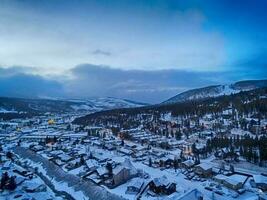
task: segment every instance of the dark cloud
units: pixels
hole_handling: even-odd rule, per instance
[[[66,90],[69,96],[83,97],[94,96],[112,96],[122,98],[126,98],[140,101],[158,103],[178,93],[189,89],[218,83],[212,80],[212,78],[216,73],[208,72],[191,72],[179,70],[154,70],[150,71],[140,70],[128,70],[116,69],[105,66],[87,64],[76,66],[72,71],[74,79],[66,84]]]
[[[262,50],[259,52],[254,54],[238,60],[229,65],[228,68],[232,75],[232,80],[252,79],[266,79],[267,77],[267,50],[265,49],[266,50]]]
[[[112,55],[111,52],[102,50],[101,49],[97,49],[91,53],[94,55],[98,55],[107,56],[111,56]]]
[[[27,68],[19,67],[11,67],[13,68],[1,69],[0,67],[0,96],[21,97],[31,98],[42,97],[53,97],[57,96],[58,97],[64,94],[62,90],[63,88],[61,84],[54,80],[50,80],[40,76],[25,73],[29,70]]]
[[[5,69],[0,69],[0,96],[36,97],[64,97],[75,98],[104,97],[109,96],[151,103],[159,103],[179,93],[190,89],[213,85],[229,83],[236,81],[248,79],[259,79],[259,75],[253,76],[252,67],[245,66],[251,66],[250,62],[243,62],[247,65],[240,63],[240,68],[236,63],[236,68],[223,72],[196,72],[170,69],[166,70],[124,70],[100,65],[84,64],[77,66],[70,71],[71,78],[62,77],[59,83],[57,78],[50,79],[40,76],[30,74],[31,68],[16,67]],[[263,68],[265,62],[259,62],[260,69],[262,72],[262,78],[266,78]],[[259,70],[255,67],[255,73]]]

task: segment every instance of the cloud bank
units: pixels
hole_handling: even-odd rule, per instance
[[[30,74],[28,72],[29,68],[19,67],[14,67],[5,69],[0,68],[0,96],[17,97],[31,98],[60,96],[64,96],[63,85],[55,80],[48,79],[41,76]]]
[[[0,96],[25,97],[51,97],[74,98],[79,98],[98,97],[109,96],[151,103],[158,103],[178,93],[192,88],[204,86],[217,83],[211,80],[215,73],[213,72],[189,72],[181,70],[153,70],[149,71],[141,70],[126,70],[111,68],[107,66],[87,64],[77,66],[68,72],[71,76],[71,78],[63,78],[59,79],[36,75],[30,73],[30,68],[20,67],[13,67],[5,69],[0,68]]]
[[[213,71],[188,71],[175,69],[157,70],[151,68],[151,70],[124,70],[120,68],[114,68],[104,65],[82,64],[75,67],[70,70],[65,71],[66,76],[53,77],[37,75],[36,68],[26,67],[20,67],[0,68],[0,96],[33,97],[51,97],[74,98],[104,97],[109,96],[151,103],[158,103],[187,90],[212,85],[230,83],[241,80],[256,79],[266,79],[267,69],[266,54],[257,54],[252,58],[244,59],[225,67],[229,70],[215,72]]]

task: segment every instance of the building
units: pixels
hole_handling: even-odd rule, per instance
[[[264,190],[262,191],[267,191],[267,177],[262,175],[253,175],[253,179],[255,183],[257,188]]]
[[[203,200],[203,196],[201,192],[200,191],[196,189],[193,189],[183,195],[175,199],[180,200]]]
[[[130,170],[122,166],[120,166],[116,167],[113,171],[112,185],[115,186],[117,186],[124,183],[130,179],[131,178],[130,174]]]
[[[117,186],[126,182],[132,178],[137,176],[137,171],[135,167],[134,167],[129,159],[125,159],[125,161],[120,165],[116,167],[113,171],[112,186]]]
[[[182,167],[187,169],[191,169],[195,164],[193,160],[187,160],[181,163],[181,165]]]
[[[130,183],[127,187],[126,193],[131,194],[138,194],[141,190],[142,186],[144,185],[144,181],[142,179],[138,178],[135,179],[135,180]]]
[[[169,195],[175,192],[176,192],[176,183],[173,183],[168,180],[166,176],[161,176],[163,177],[155,178],[149,183],[149,186],[150,190],[157,194],[164,194]]]
[[[212,175],[212,168],[209,164],[205,163],[202,163],[194,167],[194,172],[198,175],[202,177],[211,177]]]
[[[217,174],[214,178],[215,181],[224,185],[224,186],[233,190],[238,190],[242,188],[248,177],[246,176],[239,175],[235,174],[231,176],[227,176],[220,174],[218,176]]]

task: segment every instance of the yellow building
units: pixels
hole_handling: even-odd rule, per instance
[[[51,125],[55,124],[55,121],[52,119],[51,118],[48,122],[49,125]]]

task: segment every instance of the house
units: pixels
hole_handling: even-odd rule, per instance
[[[129,159],[125,159],[125,160],[122,164],[117,166],[113,171],[112,185],[115,186],[117,186],[126,182],[132,178],[137,176],[137,169],[134,167]]]
[[[203,195],[200,191],[196,189],[193,189],[189,191],[184,194],[179,196],[180,197],[172,197],[174,198],[170,197],[167,199],[171,200],[203,200]]]
[[[212,168],[209,164],[205,163],[202,163],[194,167],[194,172],[198,175],[202,177],[211,177],[212,175]]]
[[[16,167],[13,171],[15,173],[19,174],[20,176],[27,177],[31,178],[33,175],[34,174],[30,171],[28,171],[20,167]]]
[[[42,192],[46,192],[47,188],[46,185],[42,184],[39,184],[35,182],[28,182],[23,184],[26,186],[23,186],[23,190],[27,192],[27,193]]]
[[[17,186],[23,183],[26,179],[25,177],[19,176],[15,176],[15,181]]]
[[[170,166],[174,164],[174,161],[179,159],[179,157],[175,155],[171,154],[169,154],[165,155],[162,159],[161,157],[160,161],[165,163],[163,164],[166,166],[170,165],[168,166]]]
[[[81,165],[80,160],[80,158],[76,158],[76,159],[69,161],[66,167],[66,169],[71,170],[80,166]]]
[[[113,171],[112,185],[115,186],[117,186],[124,183],[130,179],[131,178],[130,174],[130,170],[126,168],[123,166],[117,166]]]
[[[104,163],[108,161],[109,160],[111,160],[109,156],[105,154],[101,153],[94,153],[93,156],[99,163]]]
[[[187,169],[191,169],[195,164],[193,160],[187,160],[181,163],[181,165],[182,167]]]
[[[98,162],[96,160],[90,159],[88,160],[86,160],[86,164],[87,168],[91,171],[96,170],[98,166]]]
[[[169,195],[176,191],[176,183],[173,183],[168,180],[166,176],[163,176],[159,178],[154,178],[149,184],[149,189],[155,193],[158,194],[164,194]]]
[[[59,159],[53,159],[53,161],[56,165],[61,166],[62,166],[66,163],[64,162]]]
[[[229,188],[233,190],[238,190],[242,188],[243,188],[243,186],[247,178],[247,176],[244,176],[235,174],[231,176],[227,176],[220,174],[219,174],[214,177],[214,179],[215,181],[224,185],[224,186]]]
[[[4,163],[1,169],[1,170],[5,171],[3,170],[10,170],[10,169],[13,165],[11,161],[8,161]]]
[[[267,200],[267,194],[261,194],[260,193],[259,198],[258,200]]]
[[[73,158],[67,154],[64,153],[57,156],[62,162],[67,162],[71,160]]]
[[[132,150],[122,147],[117,151],[125,155],[129,155],[128,156],[132,154]]]
[[[31,150],[33,150],[35,152],[41,151],[45,149],[43,146],[39,145],[36,145],[32,147]]]
[[[126,193],[129,194],[137,194],[139,193],[141,189],[144,184],[144,181],[143,180],[139,178],[135,178],[127,187]]]
[[[263,191],[267,191],[267,177],[262,175],[253,175],[253,178],[257,188],[259,188],[263,190]]]
[[[105,178],[108,176],[108,169],[107,171],[106,167],[100,167],[96,169],[96,172],[100,178],[104,179]]]

